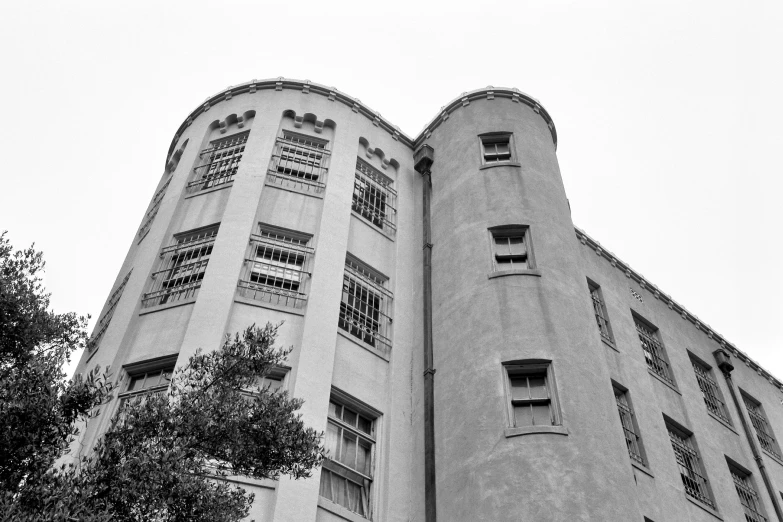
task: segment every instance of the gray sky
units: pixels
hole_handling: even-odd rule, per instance
[[[783,70],[781,64],[783,5],[780,1],[553,1],[541,2],[386,2],[382,8],[367,2],[134,2],[123,7],[114,2],[2,2],[0,49],[3,76],[0,139],[4,161],[0,199],[0,224],[18,249],[35,241],[47,261],[46,283],[56,310],[93,314],[94,325],[160,177],[172,136],[189,112],[211,94],[247,80],[285,76],[333,86],[360,99],[413,137],[450,100],[463,92],[488,85],[516,87],[540,100],[555,120],[559,137],[558,157],[576,224],[777,376],[783,379],[783,285],[776,269],[783,252],[779,235],[783,217],[780,153],[783,149]]]

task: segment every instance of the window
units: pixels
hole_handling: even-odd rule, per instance
[[[509,162],[513,160],[511,142],[511,134],[507,133],[494,133],[485,135],[479,137],[480,139],[482,151],[482,163],[485,165],[502,162]]]
[[[691,356],[691,362],[708,411],[727,423],[731,424],[723,398],[719,388],[716,382],[713,378],[713,373],[710,367]]]
[[[630,457],[635,461],[642,465],[646,466],[645,456],[639,428],[630,401],[627,391],[622,390],[618,386],[613,385],[619,415]]]
[[[191,193],[232,183],[243,155],[248,137],[249,130],[241,133],[212,141],[207,149],[202,150],[199,156],[204,163],[194,169],[195,177],[186,187],[187,192]]]
[[[349,256],[346,261],[338,326],[345,331],[369,345],[385,351],[391,350],[391,341],[389,335],[391,320],[387,310],[391,309],[392,294],[385,287],[387,279]]]
[[[164,394],[166,393],[173,374],[177,359],[177,355],[173,355],[133,364],[123,367],[128,377],[128,383],[123,392],[118,395],[119,401],[119,413],[115,422],[123,418],[122,409],[127,402],[133,398]]]
[[[684,486],[687,495],[714,508],[715,507],[700,457],[691,435],[667,422],[666,425]]]
[[[306,303],[306,294],[304,290],[305,277],[309,275],[307,268],[308,259],[313,255],[313,249],[307,246],[311,236],[267,225],[259,224],[258,233],[251,236],[250,245],[250,257],[245,260],[245,268],[238,284],[240,295],[256,300],[300,309]]]
[[[534,267],[532,252],[530,251],[529,228],[521,226],[503,226],[490,229],[492,246],[494,272],[510,270],[529,269]]]
[[[767,522],[762,505],[751,478],[750,474],[743,471],[729,463],[729,470],[733,480],[739,499],[744,511],[746,522]]]
[[[155,194],[150,208],[145,216],[144,220],[137,234],[139,238],[143,239],[155,218],[167,189],[171,181],[172,177],[170,177],[161,188]]]
[[[600,335],[602,339],[614,347],[614,340],[604,300],[599,286],[588,280],[588,285],[595,315]]]
[[[669,384],[674,385],[674,383],[666,356],[664,348],[660,338],[658,329],[634,314],[634,320],[636,328],[642,347],[647,364],[649,370]]]
[[[289,185],[309,191],[321,193],[325,186],[327,168],[325,164],[330,152],[326,149],[327,141],[283,130],[283,136],[277,139],[275,152],[272,158],[272,165],[267,177],[268,183],[282,185]]]
[[[112,319],[114,312],[123,292],[132,271],[132,268],[109,298],[105,306],[105,311],[99,320],[92,335],[87,344],[87,349],[89,353],[95,352],[98,348],[101,340]]]
[[[320,496],[344,507],[366,518],[371,519],[371,508],[370,495],[374,468],[373,457],[375,442],[375,427],[377,415],[334,396],[330,399],[326,434],[324,444],[329,453],[321,468]]]
[[[779,459],[782,459],[780,449],[767,420],[766,416],[760,403],[754,399],[742,392],[742,397],[751,420],[756,432],[761,448]]]
[[[197,294],[204,276],[218,231],[219,225],[215,225],[180,234],[175,236],[173,245],[162,249],[160,256],[162,260],[160,265],[161,269],[152,274],[152,286],[150,292],[144,294],[142,301],[142,308],[194,298]]]
[[[510,400],[510,423],[512,427],[521,428],[536,426],[553,426],[561,424],[554,395],[554,388],[552,380],[550,363],[546,361],[509,363],[504,364],[507,380],[507,394]]]
[[[396,193],[391,187],[393,181],[360,158],[357,158],[352,206],[352,210],[357,214],[388,234],[394,234],[396,230]]]

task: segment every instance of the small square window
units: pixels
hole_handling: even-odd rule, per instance
[[[534,268],[532,257],[530,250],[529,228],[521,226],[515,227],[498,227],[490,229],[492,241],[493,269],[495,272],[508,270],[529,269]]]
[[[482,152],[482,161],[483,165],[513,161],[511,134],[507,133],[495,133],[481,136],[480,137]]]
[[[560,416],[555,398],[555,390],[551,372],[551,366],[549,362],[529,362],[521,361],[504,364],[509,408],[509,423],[511,428],[524,428],[546,426],[561,426]]]

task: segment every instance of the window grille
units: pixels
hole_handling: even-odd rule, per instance
[[[668,425],[667,428],[680,472],[681,477],[687,495],[714,508],[715,508],[708,486],[708,482],[703,470],[699,454],[692,442],[692,436],[686,436],[676,431]]]
[[[730,467],[730,472],[738,495],[745,514],[745,522],[767,522],[767,518],[764,516],[763,511],[759,497],[748,475]]]
[[[209,148],[202,150],[199,155],[204,163],[194,169],[195,177],[186,187],[188,194],[234,182],[233,181],[243,154],[248,137],[249,131],[212,141]]]
[[[483,150],[483,160],[485,164],[504,161],[510,161],[512,157],[510,146],[510,135],[493,135],[481,137],[481,139]]]
[[[106,305],[106,310],[103,315],[99,320],[92,336],[87,343],[87,347],[88,353],[94,353],[98,348],[101,340],[111,321],[114,312],[123,292],[132,271],[132,268],[126,275],[115,291],[110,296]]]
[[[328,142],[311,137],[284,131],[282,136],[277,139],[275,152],[272,158],[272,164],[267,176],[267,183],[293,187],[321,194],[325,186],[327,172],[326,161],[330,152],[325,148]]]
[[[309,239],[271,230],[260,229],[258,234],[251,235],[250,246],[250,257],[246,260],[238,286],[241,296],[264,302],[297,308],[303,307],[306,301],[304,289],[305,278],[309,276],[308,267],[308,260],[315,250],[307,246]]]
[[[731,424],[727,411],[717,384],[712,378],[710,369],[698,362],[692,359],[692,365],[707,408],[710,412],[726,422]]]
[[[540,425],[549,426],[557,424],[551,408],[551,397],[546,368],[540,368],[530,369],[507,367],[510,388],[513,413],[514,426],[518,427]]]
[[[670,372],[669,364],[665,358],[665,353],[664,348],[659,338],[657,329],[649,326],[636,317],[634,317],[635,326],[643,349],[648,368],[667,382],[674,385]]]
[[[777,443],[763,411],[760,405],[743,394],[743,399],[752,423],[755,429],[759,442],[763,449],[770,453],[778,458],[782,458]]]
[[[389,335],[391,320],[387,311],[391,308],[392,293],[385,288],[385,281],[353,261],[346,259],[342,296],[338,326],[342,329],[371,346],[387,351],[391,349],[391,342]]]
[[[397,192],[391,187],[392,181],[362,159],[357,157],[354,189],[352,203],[352,210],[378,228],[393,235],[396,231],[396,204]]]
[[[145,216],[144,220],[138,232],[138,237],[143,238],[150,227],[155,218],[167,189],[171,181],[172,177],[170,177],[161,188],[154,196],[151,207]]]
[[[627,393],[615,388],[614,392],[621,422],[630,456],[634,461],[646,466],[640,434],[634,413],[630,405],[627,397]]]
[[[160,254],[162,260],[160,269],[152,274],[152,284],[150,292],[144,294],[142,301],[142,307],[148,307],[187,299],[196,297],[204,276],[218,231],[218,226],[212,226],[176,236],[174,244],[163,249]]]
[[[614,345],[614,341],[605,305],[600,290],[600,286],[589,284],[591,298],[598,327],[601,337],[610,344]]]

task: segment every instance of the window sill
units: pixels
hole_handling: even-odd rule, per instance
[[[270,309],[295,315],[304,316],[306,311],[302,308],[295,308],[288,306],[281,305],[236,295],[234,299],[234,302],[262,308]]]
[[[739,433],[726,421],[722,419],[713,413],[711,411],[707,410],[708,415],[724,426],[737,435],[739,435]]]
[[[719,520],[724,520],[715,509],[708,505],[686,494],[686,499],[695,505],[699,507]]]
[[[264,185],[273,188],[319,199],[324,199],[324,192],[323,189],[320,193],[305,189],[294,186],[289,186],[278,183],[271,182],[267,180]],[[291,183],[295,183],[293,180]]]
[[[233,185],[233,181],[226,183],[219,186],[197,191],[191,194],[186,195],[183,199],[187,199],[207,194],[229,188]]]
[[[632,459],[631,460],[632,467],[640,471],[645,474],[654,479],[655,478],[652,472],[647,466],[643,465],[636,461]]]
[[[541,271],[537,269],[513,269],[511,270],[504,270],[493,272],[487,274],[488,279],[491,279],[508,276],[530,276],[541,277]]]
[[[341,518],[353,522],[367,522],[368,519],[345,508],[329,500],[319,496],[318,499],[318,507],[319,507]]]
[[[776,456],[765,449],[761,448],[762,452],[767,456],[782,466],[783,466],[783,459],[780,459],[782,458]]]
[[[604,344],[612,349],[617,352],[620,353],[619,349],[617,348],[615,344],[607,340],[602,336],[601,335],[601,339],[603,343]]]
[[[487,164],[482,165],[478,170],[484,170],[496,167],[521,167],[521,163],[514,161],[504,161],[500,162],[495,162]]]
[[[151,228],[151,226],[147,228],[147,229],[143,234],[139,240],[137,242],[137,246],[141,244],[141,242],[145,239],[149,232]]]
[[[359,221],[373,230],[379,233],[394,243],[395,239],[391,233],[383,229],[379,228],[371,222],[356,212],[356,211],[352,210],[352,215],[358,219]]]
[[[563,426],[527,426],[523,427],[515,427],[505,428],[504,433],[505,437],[508,438],[519,436],[534,434],[550,434],[563,435],[567,436],[569,434],[567,429]]]
[[[676,386],[668,382],[654,372],[648,368],[648,373],[658,381],[660,382],[672,390],[679,395],[682,395],[680,391],[676,388]]]
[[[191,298],[171,303],[167,303],[146,308],[142,308],[139,313],[139,317],[140,316],[176,307],[194,304],[196,301],[196,297]]]
[[[390,354],[385,354],[383,351],[364,342],[350,334],[338,327],[338,334],[355,344],[379,357],[385,361],[389,362],[390,358]]]

